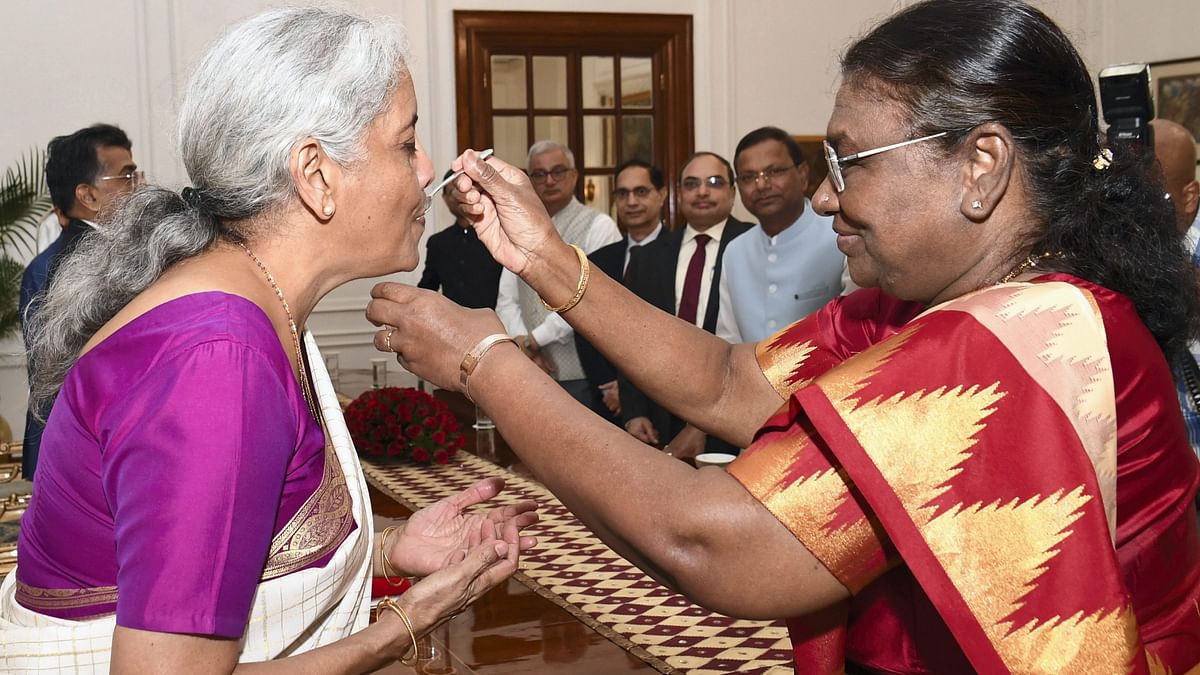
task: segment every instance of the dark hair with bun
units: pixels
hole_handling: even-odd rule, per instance
[[[1025,249],[1014,252],[1013,264],[1029,255],[1049,254],[1074,275],[1127,295],[1169,359],[1182,352],[1196,325],[1197,304],[1196,281],[1188,255],[1174,225],[1172,212],[1154,166],[1128,148],[1114,147],[1115,158],[1106,170],[1097,170],[1092,163],[1103,147],[1092,80],[1083,61],[1062,31],[1042,12],[1018,0],[926,0],[897,13],[849,48],[841,64],[845,82],[875,88],[907,108],[914,137],[948,131],[938,142],[947,150],[958,145],[980,124],[995,122],[1007,128],[1015,140],[1032,216],[1039,219]]]

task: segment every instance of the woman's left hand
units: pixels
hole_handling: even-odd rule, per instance
[[[503,490],[505,483],[501,478],[487,478],[455,495],[443,499],[415,513],[389,543],[388,559],[403,574],[413,576],[427,576],[440,569],[462,561],[469,550],[489,541],[500,540],[516,543],[521,553],[536,545],[536,537],[520,535],[521,530],[537,522],[536,504],[530,501],[504,506],[499,506],[482,513],[464,513],[468,508],[492,499]]]
[[[494,333],[504,333],[504,328],[494,311],[463,308],[438,293],[397,283],[379,283],[372,290],[372,298],[366,310],[367,319],[383,328],[376,333],[374,344],[378,350],[396,352],[402,366],[419,377],[443,389],[461,391],[459,368],[465,355],[483,338]]]

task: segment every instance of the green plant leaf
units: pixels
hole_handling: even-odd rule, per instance
[[[0,185],[0,252],[7,253],[21,248],[33,255],[36,245],[36,233],[39,223],[53,210],[45,178],[45,155],[40,149],[33,148],[13,166],[6,169]]]
[[[19,301],[19,289],[24,270],[24,266],[17,261],[5,255],[0,257],[0,341],[14,334],[20,326]]]

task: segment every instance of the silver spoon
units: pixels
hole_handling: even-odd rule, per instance
[[[460,170],[447,177],[431,189],[426,192],[426,200],[424,212],[427,212],[431,207],[433,198],[449,183],[466,172],[462,170]],[[489,148],[478,153],[479,160],[485,160],[494,154],[494,148]]]

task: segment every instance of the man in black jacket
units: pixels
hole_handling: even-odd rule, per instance
[[[679,182],[680,210],[687,223],[681,230],[664,234],[643,249],[632,260],[625,278],[628,288],[649,303],[726,339],[736,335],[733,312],[719,291],[723,253],[729,242],[753,227],[730,216],[736,195],[733,170],[728,161],[712,152],[699,152],[684,165]],[[631,434],[649,444],[665,443],[664,449],[680,458],[690,458],[702,452],[738,452],[735,448],[686,424],[649,399],[623,377],[618,379],[624,425]]]
[[[443,196],[448,209],[455,218],[455,223],[428,238],[424,268],[418,287],[436,291],[440,289],[447,298],[464,307],[495,309],[497,302],[498,285],[502,268],[493,258],[479,239],[469,219],[463,214],[455,194],[453,184],[448,184],[443,191]],[[454,171],[449,169],[443,178],[449,177]]]
[[[618,222],[625,233],[621,240],[598,249],[589,256],[591,263],[611,278],[623,282],[631,258],[645,246],[656,240],[663,230],[662,207],[668,195],[662,170],[640,160],[630,160],[617,169],[614,194]],[[621,409],[616,368],[581,336],[576,336],[576,347],[589,384],[601,392],[603,403],[609,414],[609,420],[620,425]]]

